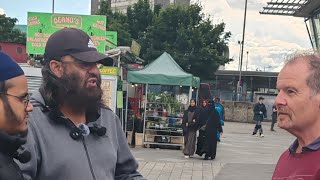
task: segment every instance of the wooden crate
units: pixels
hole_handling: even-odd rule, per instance
[[[183,136],[179,137],[171,137],[171,143],[174,144],[184,144],[184,140]]]
[[[135,145],[138,146],[142,146],[143,144],[143,133],[135,133]]]
[[[129,145],[133,145],[130,143],[132,143],[132,139],[133,133],[132,131],[127,131],[127,140]]]
[[[148,142],[154,142],[154,136],[151,134],[145,134],[145,141]]]

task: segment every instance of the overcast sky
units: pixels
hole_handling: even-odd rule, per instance
[[[312,47],[311,46],[303,18],[283,16],[265,15],[260,15],[259,13],[267,4],[271,0],[248,0],[248,6],[245,39],[243,63],[243,70],[246,70],[247,52],[249,52],[248,61],[248,70],[255,70],[258,68],[263,71],[264,69],[267,71],[279,71],[282,67],[284,58],[286,55],[298,50],[309,49]],[[239,57],[240,47],[238,43],[242,38],[242,34],[244,13],[245,0],[201,0],[205,13],[213,16],[213,20],[217,23],[222,21],[226,23],[226,30],[231,31],[232,35],[229,45],[230,47],[230,57],[236,61],[226,65],[226,69],[232,69],[237,70],[239,65]]]
[[[303,19],[301,18],[282,16],[260,15],[259,12],[271,0],[248,0],[248,5],[244,52],[243,70],[246,70],[247,51],[249,52],[248,61],[248,70],[255,70],[257,69],[269,71],[279,71],[283,64],[284,56],[298,50],[311,48],[311,46]],[[240,47],[238,43],[242,38],[242,34],[244,10],[244,6],[245,0],[200,0],[200,3],[203,5],[205,14],[211,15],[215,23],[226,22],[226,30],[232,33],[229,44],[230,48],[230,57],[236,61],[226,65],[226,69],[238,70]],[[4,13],[8,16],[18,18],[20,24],[26,24],[27,16],[27,11],[38,12],[52,12],[52,0],[0,0],[0,14]],[[55,0],[55,13],[81,14],[87,15],[90,14],[90,0]]]

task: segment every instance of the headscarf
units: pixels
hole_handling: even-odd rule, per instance
[[[191,112],[195,112],[196,108],[196,100],[195,99],[191,99],[190,102],[190,106],[189,104],[188,111]],[[195,102],[195,106],[191,106],[191,101],[194,101]]]

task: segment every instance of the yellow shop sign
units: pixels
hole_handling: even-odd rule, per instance
[[[109,75],[116,76],[118,75],[118,71],[119,71],[118,67],[114,67],[104,66],[100,68],[99,67],[100,74],[103,75]]]

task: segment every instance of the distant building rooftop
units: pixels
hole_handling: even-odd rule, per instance
[[[254,71],[242,71],[242,76],[259,77],[275,77],[275,79],[278,75],[278,72],[270,72]],[[239,76],[239,71],[233,70],[217,70],[215,73],[215,75],[221,76],[225,75],[226,76]]]
[[[27,33],[27,25],[15,25],[15,27],[13,28],[19,29],[21,32],[26,33]]]

